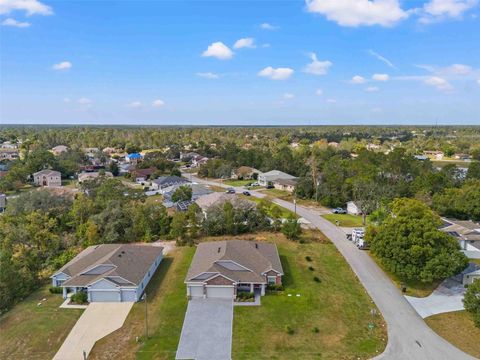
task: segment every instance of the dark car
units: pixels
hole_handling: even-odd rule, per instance
[[[226,190],[226,193],[231,194],[235,194],[236,193],[235,190],[236,189],[230,188]]]
[[[331,211],[335,214],[345,214],[347,213],[345,209],[338,207],[339,208],[335,208]]]
[[[243,195],[247,196],[251,196],[251,193],[248,191],[243,191]]]

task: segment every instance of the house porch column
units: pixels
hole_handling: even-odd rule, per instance
[[[67,288],[65,287],[62,288],[63,295],[63,299],[66,299],[67,297]]]
[[[265,294],[265,284],[262,284],[261,287],[261,296],[264,296]]]

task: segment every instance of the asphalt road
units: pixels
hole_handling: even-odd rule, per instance
[[[309,221],[329,238],[348,262],[370,296],[381,312],[387,324],[388,332],[388,343],[385,351],[374,359],[417,360],[454,360],[475,359],[452,345],[434,332],[415,311],[397,288],[366,252],[357,249],[355,245],[345,239],[345,231],[319,216],[313,210],[297,205],[296,210],[298,215]],[[274,203],[294,212],[294,203],[275,198]],[[184,175],[199,183],[219,186],[218,182],[206,181],[189,174]],[[262,198],[266,195],[256,191],[249,191],[253,196]],[[236,188],[237,192],[245,191],[243,188]]]

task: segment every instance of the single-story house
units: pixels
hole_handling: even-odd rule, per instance
[[[244,205],[249,207],[253,209],[256,207],[256,203],[252,201],[242,199],[233,194],[224,193],[220,192],[214,192],[207,195],[202,196],[195,200],[196,204],[201,208],[204,215],[206,217],[209,209],[214,206],[221,206],[227,201],[231,203],[235,207]]]
[[[66,298],[68,290],[75,292],[82,291],[87,292],[89,302],[134,302],[139,301],[146,287],[163,258],[163,247],[147,244],[102,244],[88,247],[51,276],[53,286],[63,287],[63,297]]]
[[[475,281],[480,281],[480,265],[472,262],[461,272],[462,279],[462,283],[463,285],[467,285],[471,284]]]
[[[125,156],[125,161],[128,163],[135,163],[140,162],[143,158],[143,156],[139,153],[130,153]]]
[[[227,241],[203,242],[198,245],[186,278],[187,294],[188,298],[221,298],[234,299],[238,291],[259,292],[263,297],[267,284],[281,284],[284,273],[276,245],[272,243],[241,240],[229,240]]]
[[[61,181],[61,174],[59,171],[51,170],[42,170],[33,174],[34,184],[38,186],[54,187],[58,187],[62,186]]]
[[[57,156],[67,151],[68,151],[69,148],[67,146],[63,145],[59,145],[52,148],[51,151],[55,156]]]
[[[131,179],[138,183],[141,183],[147,181],[147,180],[157,169],[153,167],[149,167],[151,168],[137,169],[132,169],[129,171],[131,176]]]
[[[19,158],[19,153],[17,149],[0,149],[0,160],[7,160],[11,161]]]
[[[259,174],[258,179],[258,183],[262,186],[272,186],[275,181],[282,179],[295,179],[295,177],[291,175],[281,171],[277,170],[272,170],[270,171],[265,173]]]
[[[480,224],[472,221],[464,220],[458,220],[447,218],[442,218],[443,223],[440,230],[449,234],[455,237],[459,243],[462,250],[475,251],[480,251]]]
[[[182,185],[188,183],[189,183],[189,181],[181,177],[175,176],[161,176],[163,177],[159,177],[151,182],[151,186],[152,190],[157,190],[161,193],[163,194],[167,188],[171,187],[172,186]]]
[[[259,178],[258,177],[258,175],[262,173],[261,171],[256,169],[252,167],[244,166],[242,166],[238,168],[232,173],[232,178],[237,179],[242,179],[246,180]]]
[[[444,153],[441,151],[423,151],[424,155],[435,158],[437,160],[442,160],[444,156]]]
[[[297,179],[296,178],[294,179],[280,179],[273,181],[273,185],[275,189],[286,191],[292,193],[296,190],[295,189],[297,183]]]
[[[414,155],[414,157],[416,160],[425,161],[429,159],[430,158],[426,155]]]
[[[192,200],[194,201],[203,196],[213,193],[212,190],[200,184],[188,183],[182,183],[184,184],[174,185],[163,189],[164,205],[168,207],[173,206],[172,197],[176,190],[181,186],[189,186],[192,190]]]
[[[1,193],[0,194],[0,212],[4,212],[6,208],[6,198],[7,198],[5,194]]]
[[[208,157],[204,157],[204,156],[199,155],[194,157],[193,157],[191,161],[191,166],[194,167],[199,167],[207,163],[209,159]]]
[[[112,178],[113,176],[114,175],[110,172],[106,171],[104,172],[95,171],[91,172],[83,172],[78,175],[78,182],[80,183],[84,183],[82,182],[87,181],[95,179],[101,176],[103,176],[106,178]]]
[[[360,206],[353,201],[349,201],[348,203],[347,201],[347,212],[348,214],[357,215],[361,215],[362,213]]]

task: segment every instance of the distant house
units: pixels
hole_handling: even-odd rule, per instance
[[[163,256],[163,247],[147,244],[102,244],[88,247],[51,276],[52,280],[52,286],[63,287],[63,297],[67,298],[67,291],[83,291],[87,292],[89,302],[134,302],[139,301],[146,287],[162,260]]]
[[[231,240],[227,241],[221,241],[203,242],[198,245],[196,251],[185,280],[188,298],[217,298],[234,299],[238,291],[257,292],[263,296],[268,285],[281,284],[284,273],[276,245],[271,243],[240,240]]]
[[[125,160],[127,163],[131,163],[135,164],[143,160],[143,156],[139,153],[130,153],[125,156]]]
[[[3,148],[1,149],[0,150],[0,161],[3,160],[7,160],[12,161],[19,158],[19,153],[17,149]]]
[[[185,201],[180,201],[176,203],[175,202],[175,207],[176,211],[180,212],[184,212],[188,210],[189,206],[195,202],[191,200],[183,200]]]
[[[360,206],[353,201],[349,201],[348,203],[347,201],[347,212],[348,214],[357,215],[361,215],[362,213]]]
[[[13,143],[10,141],[6,141],[2,143],[1,148],[4,149],[18,149],[18,145],[17,143]]]
[[[457,153],[458,154],[454,154],[454,158],[460,160],[467,160],[471,159],[470,155],[469,154]]]
[[[273,184],[274,188],[279,190],[286,191],[292,193],[295,191],[295,187],[297,183],[297,179],[293,178],[295,179],[280,179],[273,181]]]
[[[258,179],[258,174],[259,176],[262,172],[252,167],[245,166],[241,166],[234,171],[231,178],[247,180],[252,179]]]
[[[175,176],[161,176],[163,177],[159,177],[156,179],[151,181],[151,188],[152,190],[156,190],[163,194],[164,192],[168,191],[168,188],[173,186],[182,185],[188,183],[189,183],[189,181],[181,177]]]
[[[414,157],[416,160],[425,161],[429,159],[430,158],[426,155],[414,155]]]
[[[291,175],[281,171],[277,170],[273,170],[268,172],[260,174],[259,173],[258,179],[258,183],[262,186],[273,186],[274,182],[279,180],[282,179],[295,179],[295,177]]]
[[[67,146],[63,145],[59,145],[52,148],[51,151],[55,156],[57,156],[67,151],[68,151],[69,148]]]
[[[194,167],[199,167],[207,163],[209,159],[210,158],[206,157],[198,155],[198,156],[193,157],[191,161],[191,166]]]
[[[462,285],[467,285],[472,284],[475,280],[480,281],[480,265],[472,262],[467,266],[467,268],[462,271],[460,275],[461,275]]]
[[[6,204],[7,198],[5,194],[1,193],[0,194],[0,212],[4,212],[6,208]]]
[[[101,175],[101,172],[97,171],[93,171],[95,172],[84,172],[79,174],[78,177],[78,182],[81,183],[98,178],[98,177],[103,176],[106,178],[112,178],[113,176],[114,175],[110,172],[106,171]]]
[[[173,185],[164,189],[163,196],[164,200],[164,204],[166,207],[170,207],[174,205],[173,200],[172,202],[172,197],[176,190],[181,186],[189,186],[192,190],[192,200],[194,201],[203,196],[213,193],[212,190],[200,184],[188,183],[183,183],[181,184]]]
[[[444,153],[441,151],[424,151],[424,155],[435,158],[437,160],[442,160],[444,156]]]
[[[139,169],[133,169],[129,171],[131,175],[131,179],[138,183],[146,182],[150,177],[157,169],[153,167],[149,167],[151,168]]]
[[[61,174],[59,171],[51,170],[42,170],[33,174],[34,184],[38,186],[53,187],[58,187],[62,186],[61,181]]]
[[[256,208],[256,203],[252,201],[242,199],[238,197],[234,194],[230,194],[221,192],[215,192],[200,197],[195,201],[200,208],[201,208],[204,215],[206,217],[209,209],[215,206],[222,206],[225,202],[229,202],[235,207],[245,206],[252,209]]]
[[[440,230],[447,233],[452,236],[456,238],[462,250],[469,251],[480,251],[480,224],[472,221],[450,219],[448,218],[443,218],[443,224],[440,228]]]

